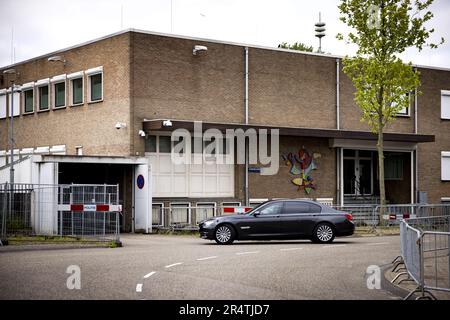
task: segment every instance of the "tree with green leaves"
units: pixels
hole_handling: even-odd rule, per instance
[[[415,70],[411,63],[404,63],[399,56],[409,48],[415,48],[420,51],[425,47],[435,48],[444,42],[443,38],[438,44],[430,43],[429,39],[434,30],[424,26],[433,18],[433,13],[428,9],[434,0],[342,0],[338,7],[341,15],[340,19],[353,30],[347,35],[338,34],[337,38],[357,45],[357,51],[355,57],[345,57],[343,61],[343,72],[349,76],[355,87],[355,101],[362,111],[363,115],[361,120],[367,122],[373,132],[379,136],[377,141],[380,202],[382,206],[386,204],[384,172],[384,155],[383,134],[386,127],[402,109],[410,106],[410,97],[420,85],[420,73]],[[383,207],[380,211],[380,219],[384,213]]]
[[[313,48],[312,46],[308,46],[305,44],[300,42],[296,42],[293,44],[289,44],[286,42],[284,42],[280,44],[279,43],[278,48],[281,48],[295,50],[309,52],[313,52]]]

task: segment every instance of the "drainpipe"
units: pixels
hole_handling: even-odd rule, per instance
[[[338,59],[336,59],[336,124],[337,130],[340,130],[340,60]]]
[[[418,153],[417,146],[416,146],[414,151],[415,159],[415,164],[414,162],[415,168],[415,195],[416,201],[417,203],[419,186],[418,164]],[[414,97],[414,116],[415,126],[414,133],[418,135],[418,92],[417,88],[415,88]],[[417,73],[417,68],[415,68],[415,72]]]
[[[336,58],[336,127],[338,131],[340,128],[340,60]],[[342,170],[341,165],[340,156],[340,152],[341,148],[336,148],[336,186],[337,190],[336,195],[337,195],[336,204],[341,203],[342,205],[341,192],[341,184],[340,180],[341,176],[340,171]]]
[[[245,205],[249,207],[249,177],[248,173],[249,165],[249,150],[248,139],[245,139],[245,194]],[[248,98],[248,77],[249,73],[248,60],[248,47],[245,47],[245,98],[244,96],[245,104],[245,124],[247,125],[249,121]]]

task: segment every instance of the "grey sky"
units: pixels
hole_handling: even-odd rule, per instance
[[[171,0],[0,0],[0,66],[10,65],[12,56],[11,43],[11,30],[13,30],[15,62],[17,62],[116,32],[123,28],[132,28],[228,41],[275,47],[280,43],[301,41],[316,48],[319,42],[314,36],[314,24],[318,19],[318,11],[322,12],[323,21],[327,22],[327,35],[323,40],[323,51],[339,55],[352,54],[354,49],[335,39],[335,33],[349,31],[339,20],[338,0],[317,0],[311,1],[289,0],[172,0],[172,27],[171,23]],[[435,15],[432,23],[436,31],[433,38],[437,41],[442,35],[447,42],[437,50],[424,49],[421,53],[412,50],[402,57],[407,61],[411,61],[416,64],[450,68],[450,0],[436,0],[431,9]],[[121,8],[123,8],[123,26],[121,22]]]

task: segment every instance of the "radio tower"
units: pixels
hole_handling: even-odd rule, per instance
[[[318,21],[315,25],[316,29],[315,27],[316,34],[315,35],[318,39],[319,37],[319,46],[318,51],[319,53],[323,53],[322,51],[321,38],[325,36],[325,32],[326,28],[325,27],[326,23],[321,21],[321,14],[319,11],[319,23]]]

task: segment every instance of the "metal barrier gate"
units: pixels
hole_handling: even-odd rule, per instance
[[[119,185],[94,185],[82,184],[60,185],[25,184],[2,184],[0,188],[0,238],[4,239],[10,236],[35,235],[58,236],[71,236],[79,238],[120,242],[120,216],[123,208],[119,203]]]

